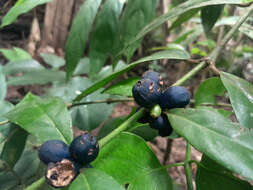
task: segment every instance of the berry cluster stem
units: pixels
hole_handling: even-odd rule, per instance
[[[132,130],[129,127],[131,123],[132,123],[137,120],[141,117],[143,116],[144,112],[144,108],[141,108],[140,110],[129,118],[118,127],[115,129],[109,134],[105,137],[100,140],[99,142],[99,146],[102,147],[105,145],[115,137],[122,132],[128,129]]]

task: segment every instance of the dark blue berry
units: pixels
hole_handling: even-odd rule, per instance
[[[149,79],[154,82],[157,83],[157,84],[162,86],[163,84],[162,78],[160,74],[158,72],[152,71],[147,71],[143,74],[142,78],[145,79]]]
[[[70,154],[68,146],[62,141],[60,140],[49,140],[47,141],[41,145],[38,151],[38,154],[40,159],[43,163],[47,164],[51,162],[54,163],[59,162],[64,159],[70,159]]]
[[[186,88],[185,88],[181,86],[172,86],[168,88],[168,89],[164,91],[160,97],[160,103],[159,103],[162,108],[165,109],[182,108],[186,107],[187,103],[188,105],[190,101],[190,95]]]
[[[150,108],[156,104],[160,103],[159,102],[160,97],[161,93],[161,87],[156,83],[149,79],[141,79],[136,83],[132,89],[132,93],[135,100],[137,104],[141,106],[146,108]]]
[[[144,110],[144,113],[142,117],[137,120],[138,123],[143,123],[141,124],[149,123],[152,118],[150,115],[150,112],[146,110]],[[137,108],[136,112],[140,110],[142,108],[140,107],[138,108]]]
[[[168,119],[166,114],[162,113],[159,117],[154,119],[154,117],[150,123],[150,127],[154,129],[157,129],[160,136],[164,137],[165,136],[169,136],[172,132],[173,130]]]
[[[74,139],[70,145],[70,153],[72,157],[74,160],[82,165],[86,165],[95,160],[98,154],[99,150],[99,146],[97,141],[96,138],[88,133],[86,133],[84,134],[79,136]]]

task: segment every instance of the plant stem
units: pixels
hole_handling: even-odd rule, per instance
[[[0,125],[4,125],[9,123],[11,121],[8,120],[4,120],[6,121],[2,121],[1,120]]]
[[[187,185],[187,189],[189,190],[193,190],[192,176],[191,163],[188,161],[191,161],[191,146],[187,140],[186,153],[184,163],[185,163],[184,168],[186,176]]]
[[[111,140],[123,131],[127,130],[130,124],[138,119],[142,116],[144,112],[144,108],[141,109],[136,113],[129,118],[118,127],[115,129],[109,134],[105,137],[100,140],[99,143],[99,144],[101,148]]]
[[[128,98],[124,99],[108,99],[102,100],[88,101],[84,102],[72,103],[67,104],[67,106],[69,109],[77,106],[92,104],[107,103],[107,104],[119,102],[127,102],[134,101],[134,99],[132,98]]]
[[[210,58],[213,63],[215,63],[222,49],[225,45],[232,37],[235,31],[243,24],[253,11],[253,4],[252,4],[246,14],[242,16],[230,30],[224,37],[222,41],[217,45],[210,55]],[[204,61],[200,63],[190,71],[186,74],[180,79],[173,84],[173,86],[182,85],[188,80],[190,79],[202,69],[206,67],[208,65],[208,61]],[[214,66],[213,64],[212,66]]]
[[[33,183],[29,186],[26,188],[24,189],[27,190],[35,190],[40,187],[45,183],[45,178],[43,177]]]

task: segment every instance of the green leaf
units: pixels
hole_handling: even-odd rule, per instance
[[[97,104],[92,104],[79,106],[71,109],[71,113],[73,124],[73,126],[77,127],[82,130],[86,130],[90,131],[96,128],[105,120],[112,114],[114,104],[100,103],[99,105]],[[104,100],[109,98],[110,96],[106,94],[102,94],[98,91],[84,98],[83,101],[87,101]]]
[[[236,116],[240,124],[248,128],[253,128],[253,124],[252,126],[253,120],[253,85],[248,82],[247,81],[228,73],[222,72],[221,74],[221,78],[224,85],[228,92],[231,103]]]
[[[54,54],[48,53],[41,53],[40,55],[46,64],[47,64],[57,69],[65,65],[65,60],[61,57]]]
[[[96,75],[101,69],[105,63],[108,56],[111,55],[115,56],[119,50],[120,43],[119,24],[119,17],[121,13],[125,0],[106,0],[97,16],[94,31],[92,32],[89,52],[90,62],[90,72],[91,76]]]
[[[24,150],[26,141],[28,134],[27,132],[18,126],[13,126],[15,125],[11,126],[10,131],[11,135],[8,138],[4,145],[0,158],[6,162],[10,168],[13,168],[21,156],[23,151]]]
[[[136,36],[130,43],[129,41],[130,44],[140,39],[148,33],[156,28],[168,20],[170,20],[175,17],[178,16],[179,16],[192,9],[194,9],[204,7],[210,5],[232,4],[240,4],[243,2],[240,0],[190,0],[168,11],[167,13],[160,16],[155,19],[145,26]]]
[[[198,106],[195,108],[201,109],[205,109],[216,112],[222,115],[227,118],[231,118],[230,117],[233,113],[234,112],[230,111],[220,108],[216,108],[204,106]]]
[[[169,32],[170,31],[175,28],[179,26],[183,23],[187,21],[191,18],[196,14],[198,13],[200,9],[198,8],[196,9],[192,9],[184,13],[179,17],[175,20],[169,28]]]
[[[9,86],[24,85],[42,84],[46,84],[57,81],[64,81],[65,77],[65,73],[63,71],[59,71],[55,70],[43,69],[45,70],[37,70],[32,72],[26,73],[24,73],[24,75],[17,77],[9,77],[7,83]]]
[[[222,13],[223,9],[224,9],[224,5],[213,5],[205,7],[201,10],[201,17],[202,25],[206,34],[208,34],[211,30]]]
[[[10,121],[20,126],[30,133],[36,137],[42,142],[52,139],[57,139],[62,140],[68,144],[72,141],[73,137],[72,125],[71,124],[71,119],[65,104],[60,98],[54,98],[42,99],[29,93],[25,97],[16,107],[5,115]]]
[[[172,126],[176,132],[180,135],[184,137],[197,149],[205,154],[210,158],[228,169],[250,179],[253,179],[253,167],[252,163],[253,155],[253,137],[252,139],[253,132],[248,129],[241,126],[239,124],[233,123],[227,118],[217,112],[205,109],[174,109],[172,114],[168,114],[168,117]]]
[[[32,57],[29,53],[24,50],[20,48],[15,47],[12,49],[0,49],[0,51],[4,56],[7,60],[12,62],[17,61],[28,60],[32,59]]]
[[[240,33],[241,32],[250,38],[253,39],[253,27],[250,25],[246,23],[244,23],[239,29]]]
[[[199,166],[198,167],[196,177],[196,189],[199,190],[215,190],[219,189],[226,190],[252,190],[253,188],[249,183],[233,176],[230,172],[226,170],[221,166],[216,163],[212,160],[207,157],[207,156],[203,155],[200,163],[203,165]]]
[[[40,162],[38,158],[38,156],[37,151],[31,150],[26,150],[28,151],[24,151],[21,157],[13,169],[16,173],[23,181],[28,180],[32,177],[36,175],[36,173],[38,170]],[[19,189],[24,189],[24,187],[20,186],[18,188],[19,182],[16,176],[15,176],[10,172],[0,172],[0,179],[1,189],[8,190],[13,190],[14,188],[18,190]]]
[[[157,52],[151,55],[140,59],[130,64],[124,68],[120,70],[115,72],[108,76],[96,82],[92,85],[89,87],[74,99],[74,101],[79,101],[83,99],[84,97],[93,92],[104,86],[114,79],[121,75],[122,74],[130,70],[135,67],[140,63],[154,60],[163,59],[177,59],[181,60],[184,59],[188,59],[190,58],[189,54],[185,51],[177,49],[170,49],[172,50],[168,50]]]
[[[49,2],[51,0],[18,0],[14,6],[9,10],[7,14],[3,17],[1,26],[0,26],[1,28],[14,22],[18,16],[29,11],[35,7],[42,4]]]
[[[7,88],[5,77],[4,73],[3,75],[3,70],[1,64],[0,67],[0,101],[4,100],[5,96],[6,96]]]
[[[103,172],[99,170],[95,169],[91,168],[93,169],[87,169],[83,172],[75,179],[71,185],[70,184],[69,190],[81,190],[85,189],[90,190],[126,190],[116,181],[110,176]]]
[[[124,116],[120,117],[113,118],[109,120],[107,120],[99,131],[99,133],[97,137],[99,139],[100,139],[106,136],[107,135],[121,124],[126,120],[126,117]]]
[[[81,58],[78,63],[78,65],[77,65],[73,74],[74,75],[88,74],[90,69],[90,62],[89,58],[85,57],[86,58]]]
[[[210,78],[201,83],[198,88],[194,98],[195,100],[195,107],[196,107],[202,104],[211,104],[216,105],[215,95],[216,96],[223,96],[226,90],[220,78],[218,77],[213,77],[211,78]]]
[[[143,189],[147,190],[162,189],[172,189],[172,183],[170,178],[167,173],[166,169],[162,168],[158,160],[154,154],[143,139],[135,135],[127,133],[122,133],[116,137],[108,144],[101,149],[98,157],[93,163],[96,169],[99,169],[103,171],[114,178],[120,185],[129,184],[128,190],[138,190]]]
[[[100,78],[104,78],[110,75],[114,72],[118,71],[125,68],[127,66],[123,61],[119,61],[116,65],[115,67],[112,65],[107,65],[103,67],[99,73],[97,73],[97,75],[92,76],[91,80],[93,81],[97,81],[102,79]]]
[[[114,85],[113,85],[104,91],[104,93],[110,94],[113,95],[130,96],[132,96],[132,88],[136,83],[139,79],[140,78],[133,77],[128,79],[127,79],[119,82]]]
[[[2,116],[9,111],[14,107],[11,103],[3,101],[0,101],[0,121],[5,121],[8,119],[4,117]],[[10,125],[8,124],[4,125],[1,125],[0,130],[0,144],[7,138],[11,131],[10,130]]]
[[[83,130],[89,130],[89,131],[97,127],[102,122],[111,115],[111,114],[113,110],[113,104],[110,104],[102,103],[100,104],[94,104],[84,105],[72,108],[71,108],[70,112],[72,117],[73,126],[77,127]],[[71,102],[72,99],[83,90],[85,89],[93,83],[87,78],[81,77],[74,77],[66,83],[55,83],[48,93],[49,96],[55,96],[60,97],[66,101],[64,102]],[[101,94],[100,92],[96,92],[86,97],[83,101],[88,101],[103,100],[109,98],[109,95],[105,94]]]
[[[191,49],[191,55],[198,55],[203,57],[207,56],[207,53],[206,52],[201,50],[200,48],[194,47]]]
[[[26,60],[16,61],[10,62],[3,66],[3,73],[7,75],[10,75],[23,72],[24,73],[36,71],[40,71],[45,69],[40,63],[35,60],[31,59],[30,60]]]
[[[145,124],[136,123],[132,125],[136,125],[133,127],[137,127],[135,129],[131,130],[131,133],[135,133],[134,134],[139,136],[145,140],[146,141],[152,141],[155,137],[159,136],[158,134],[158,130],[154,129],[153,129],[148,125],[150,124],[146,124]]]
[[[92,83],[89,78],[83,77],[73,77],[67,82],[64,81],[60,82],[55,82],[52,87],[48,90],[48,94],[46,95],[51,96],[60,97],[67,103],[71,102],[71,100],[75,98],[77,95],[81,93],[81,91],[85,89],[92,84]]]
[[[124,47],[126,47],[129,42],[133,40],[143,27],[153,19],[157,5],[158,0],[148,0],[150,1],[142,0],[128,0],[126,7],[121,20],[120,23],[120,34],[122,42]],[[132,44],[128,47],[126,49],[124,52],[128,59],[129,60],[136,49],[140,44],[142,40],[139,40]]]
[[[72,74],[75,70],[76,67],[84,52],[85,48],[85,44],[88,39],[90,30],[98,10],[101,0],[86,0],[81,7],[74,20],[67,40],[66,45],[66,66],[67,78],[69,79]]]

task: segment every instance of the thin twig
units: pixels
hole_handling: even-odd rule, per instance
[[[240,7],[245,8],[251,6],[253,4],[253,0],[252,2],[250,2],[242,4],[236,4],[234,5]]]
[[[84,102],[72,103],[67,104],[67,106],[69,109],[74,107],[84,105],[93,104],[108,103],[106,104],[121,102],[130,102],[135,100],[132,98],[127,98],[125,99],[108,99],[102,100],[88,101]]]
[[[4,125],[9,123],[11,121],[7,120],[3,120],[5,121],[1,121],[0,124],[0,125]]]

